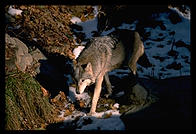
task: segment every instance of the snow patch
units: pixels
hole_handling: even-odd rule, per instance
[[[116,102],[113,106],[113,107],[118,109],[119,108],[119,104],[117,103]]]
[[[82,22],[81,19],[75,16],[73,16],[70,21],[74,24],[76,24]]]
[[[183,5],[183,6],[185,9],[185,10],[183,14],[178,8],[174,7],[169,7],[170,9],[178,13],[180,16],[189,20],[191,19],[191,15],[190,8],[187,6]]]
[[[97,31],[97,17],[94,18],[90,20],[84,21],[86,22],[80,22],[76,24],[80,26],[83,28],[83,32],[82,30],[81,32],[85,33],[86,37],[86,39],[92,38],[93,32],[93,31]]]
[[[165,26],[168,30],[169,31],[175,31],[175,33],[174,37],[176,41],[181,40],[188,44],[190,44],[190,20],[182,18],[182,21],[176,24],[172,24],[168,18],[168,14],[166,13],[160,13],[160,17],[159,18],[155,18],[157,19],[155,20],[162,21]],[[163,30],[159,30],[159,34],[161,32],[163,32]],[[152,34],[151,37],[156,35],[157,34]],[[157,29],[152,29],[155,30]]]
[[[86,46],[80,46],[76,47],[73,51],[74,56],[75,54],[75,59],[77,59],[77,58],[85,47]]]
[[[33,38],[33,40],[37,42],[37,38]]]
[[[98,17],[97,16],[99,12],[98,11],[98,6],[93,6],[94,10],[93,9],[94,17]]]
[[[17,9],[16,9],[11,6],[10,6],[8,10],[8,13],[13,16],[20,15],[22,15],[20,14],[24,11]]]
[[[121,119],[120,120],[120,115],[122,115],[118,112],[120,111],[114,110],[109,110],[105,112],[96,113],[96,115],[92,116],[85,116],[79,119],[79,121],[77,123],[78,127],[81,127],[76,130],[125,130],[125,126]],[[84,122],[85,120],[89,120],[89,124],[86,123],[84,126]]]
[[[71,86],[69,88],[69,98],[70,98],[72,102],[76,102],[76,100],[83,100],[84,101],[86,106],[91,102],[91,99],[87,92],[85,92],[81,94],[77,94],[76,92],[76,88]]]
[[[65,117],[64,116],[65,110],[62,110],[60,113],[59,117],[64,118],[64,126],[70,126],[74,124],[72,123],[75,122],[74,125],[75,124],[77,129],[75,130],[125,130],[125,126],[123,122],[120,118],[121,114],[120,114],[118,109],[120,104],[116,103],[112,106],[117,109],[111,110],[108,110],[103,112],[99,112],[92,115],[93,116],[88,116],[86,110],[85,112],[76,110],[72,112],[72,114]],[[92,102],[91,101],[90,96],[86,93],[80,94],[76,94],[75,89],[77,88],[73,87],[69,87],[69,98],[74,102],[81,99],[89,102],[88,103]],[[79,120],[77,121],[75,120],[79,118]],[[68,105],[71,103],[67,104]]]
[[[163,79],[171,77],[175,77],[179,76],[190,75],[190,64],[186,62],[185,61],[182,57],[188,57],[188,61],[190,61],[190,52],[187,48],[183,47],[179,47],[177,48],[174,44],[173,50],[175,50],[178,54],[175,56],[169,56],[168,53],[171,49],[174,42],[180,41],[184,42],[186,45],[190,45],[190,20],[183,18],[182,17],[182,21],[176,24],[172,24],[168,18],[169,13],[160,13],[158,17],[154,19],[162,22],[166,28],[166,30],[160,30],[162,29],[158,26],[154,28],[148,27],[145,28],[145,33],[150,32],[150,35],[147,40],[144,41],[145,51],[150,61],[154,66],[155,67],[148,68],[144,68],[138,64],[137,67],[141,69],[138,69],[138,73],[139,77],[149,78],[147,77],[150,76],[157,78]],[[173,63],[174,62],[179,63],[182,65],[181,69],[176,70],[174,69],[167,69],[166,66]],[[154,58],[156,56],[161,57],[162,61],[158,59]],[[172,35],[169,33],[173,32],[174,34]]]

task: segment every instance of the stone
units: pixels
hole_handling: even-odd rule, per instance
[[[31,54],[34,60],[37,62],[40,60],[47,60],[47,59],[43,53],[37,48],[37,49],[31,52]]]
[[[130,94],[130,98],[129,98],[133,104],[141,105],[145,104],[146,98],[147,100],[148,93],[145,88],[138,84],[136,84],[132,89],[131,93]]]
[[[16,57],[15,63],[19,70],[23,71],[24,73],[25,71],[27,66],[30,66],[33,61],[33,59],[31,55],[31,54],[28,53],[28,48],[23,42],[18,39],[14,37],[11,37],[7,34],[5,34],[5,43],[14,49]]]
[[[146,107],[142,106],[142,108],[138,110],[133,112],[132,108],[126,112],[123,113],[120,117],[123,122],[124,123],[127,130],[134,130],[138,129],[142,130],[146,129],[150,130],[156,129],[163,130],[185,130],[192,129],[192,90],[191,77],[189,76],[184,76],[182,77],[178,77],[163,79],[161,80],[143,79],[142,82],[145,86],[146,84],[146,88],[150,89],[152,95],[156,93],[156,95],[158,98],[156,101],[146,106]]]
[[[17,54],[19,55],[16,55],[17,59],[15,63],[20,70],[24,72],[25,72],[27,66],[30,66],[33,61],[33,59],[31,55],[27,53],[28,54],[21,55]]]

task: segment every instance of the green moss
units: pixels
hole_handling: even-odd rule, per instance
[[[6,116],[5,120],[6,120],[5,128],[9,130],[17,130],[32,129],[39,128],[42,123],[51,122],[52,122],[53,118],[52,117],[53,108],[52,106],[49,102],[47,97],[43,97],[40,85],[35,79],[28,74],[17,71],[15,71],[15,72],[7,74],[6,78],[5,95],[5,104],[6,102],[5,108]]]

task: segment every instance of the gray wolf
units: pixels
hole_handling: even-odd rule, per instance
[[[117,30],[106,36],[96,37],[95,37],[89,41],[86,45],[86,48],[81,52],[79,56],[76,60],[76,64],[74,66],[74,76],[77,83],[76,93],[80,93],[79,94],[83,93],[86,87],[95,83],[94,96],[93,94],[92,104],[89,115],[91,115],[95,113],[98,100],[99,99],[102,86],[103,79],[105,80],[108,93],[106,96],[107,98],[112,92],[112,87],[108,76],[108,72],[112,70],[120,67],[123,65],[127,65],[133,73],[135,76],[137,69],[136,64],[139,58],[143,56],[144,54],[144,46],[142,41],[138,32],[127,30]]]

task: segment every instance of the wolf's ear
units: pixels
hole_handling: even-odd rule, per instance
[[[92,72],[92,65],[89,61],[88,64],[86,66],[85,71]]]

